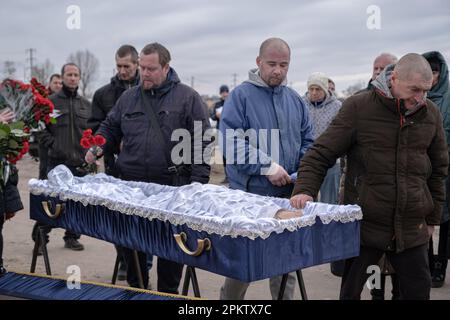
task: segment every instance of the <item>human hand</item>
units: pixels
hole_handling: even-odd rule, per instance
[[[281,209],[277,211],[274,217],[274,218],[279,219],[288,219],[301,217],[303,214],[302,210],[294,211],[290,211],[285,209]]]
[[[291,196],[290,202],[291,206],[295,207],[293,208],[301,209],[305,207],[307,201],[313,201],[313,199],[311,196],[304,194],[298,194],[292,197]]]
[[[85,156],[85,160],[87,164],[91,164],[95,163],[99,156],[100,157],[103,153],[103,152],[101,148],[97,147],[96,153],[94,153],[90,148],[87,152]]]
[[[4,108],[0,113],[0,122],[4,124],[10,123],[14,118],[14,114],[13,111],[8,108]]]
[[[292,183],[291,179],[289,175],[283,167],[278,164],[274,162],[273,162],[270,167],[268,171],[267,178],[272,184],[277,186],[280,187]]]
[[[430,238],[432,237],[435,229],[435,226],[433,225],[429,225],[427,226],[428,232],[428,234]]]

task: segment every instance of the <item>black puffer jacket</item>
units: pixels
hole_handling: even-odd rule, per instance
[[[75,167],[83,164],[85,150],[81,147],[80,142],[84,130],[87,129],[87,121],[91,111],[91,105],[89,101],[82,97],[76,92],[71,92],[63,85],[63,89],[59,92],[50,96],[50,100],[54,103],[55,111],[60,114],[56,119],[56,124],[49,124],[45,130],[39,134],[38,138],[41,144],[49,149],[48,156],[50,162],[64,164]]]
[[[151,106],[157,115],[164,141],[162,144],[156,137],[155,131],[151,126],[151,122],[143,104],[140,85],[132,88],[123,93],[97,132],[107,139],[105,151],[123,141],[123,146],[116,165],[122,179],[152,182],[169,185],[173,185],[173,177],[167,169],[174,163],[167,163],[166,157],[170,157],[172,149],[179,141],[171,141],[172,132],[177,129],[186,129],[192,141],[192,153],[183,169],[180,185],[195,182],[205,183],[209,182],[210,166],[202,160],[194,162],[194,155],[200,155],[205,149],[209,142],[200,142],[201,150],[194,151],[194,121],[198,121],[201,125],[201,133],[210,127],[206,106],[197,92],[191,88],[181,83],[175,71],[170,69],[167,79],[159,88],[146,91],[150,100]]]
[[[3,221],[5,213],[13,213],[23,209],[23,205],[20,196],[17,186],[18,182],[18,171],[15,166],[11,166],[11,169],[8,181],[0,193],[0,204],[1,202],[0,211],[0,220]]]
[[[88,127],[92,129],[93,132],[97,131],[102,121],[105,120],[107,115],[111,110],[123,92],[130,88],[139,84],[139,75],[140,74],[136,73],[136,77],[131,82],[123,81],[119,79],[118,75],[112,77],[110,83],[98,89],[94,94],[92,102],[91,114],[88,123]]]
[[[92,104],[91,114],[88,120],[88,127],[96,132],[100,126],[101,122],[105,120],[107,115],[111,110],[123,92],[130,88],[139,84],[139,74],[137,71],[134,80],[130,81],[124,81],[119,79],[118,75],[111,78],[111,82],[97,90],[94,94]],[[115,155],[119,154],[119,144],[115,148],[111,148],[110,152],[104,154],[105,172],[107,174],[118,178],[118,173],[115,167]]]

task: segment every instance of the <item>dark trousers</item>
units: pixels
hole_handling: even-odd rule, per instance
[[[105,153],[103,157],[104,161],[105,169],[105,174],[118,178],[119,178],[119,174],[115,166],[115,162],[116,162],[115,158],[114,153]],[[125,256],[124,247],[117,245],[115,245],[116,252],[119,259],[120,265],[119,264],[120,269],[126,267],[126,261]]]
[[[39,222],[35,222],[32,232],[32,237],[33,241],[36,241],[38,234],[38,227],[42,227],[46,241],[48,244],[49,238],[49,234],[51,231],[53,227],[44,224]],[[66,230],[63,238],[65,242],[66,241],[70,239],[74,239],[78,240],[80,238],[80,234],[77,234],[68,230]],[[47,173],[61,163],[59,163],[51,162],[50,159],[46,159],[47,167]],[[76,168],[76,167],[67,166],[74,176],[79,176],[77,177],[83,176]]]
[[[35,242],[38,236],[38,227],[41,227],[43,231],[46,242],[47,244],[49,241],[49,234],[53,228],[52,226],[46,225],[40,222],[35,222],[32,232],[32,238]],[[80,239],[80,235],[65,229],[65,233],[63,238],[65,242],[66,241],[70,239],[76,239],[76,240]]]
[[[48,148],[45,147],[41,144],[40,143],[38,147],[39,161],[39,179],[42,180],[47,179],[48,157]]]
[[[448,246],[449,238],[448,239],[449,234],[448,233],[449,229],[450,221],[446,221],[448,222],[445,222],[440,225],[437,256],[434,255],[433,245],[433,241],[431,237],[430,239],[429,246],[429,251],[430,267],[432,267],[433,263],[436,259],[436,258],[444,262],[446,267],[447,263],[447,259],[450,258],[450,257],[447,257]]]
[[[341,286],[340,297],[341,300],[359,300],[364,286],[370,274],[367,269],[370,266],[377,265],[384,252],[385,253],[395,271],[398,278],[400,294],[399,299],[406,300],[428,300],[430,296],[431,280],[428,261],[428,245],[426,244],[413,248],[407,249],[399,253],[393,252],[385,252],[381,250],[373,248],[361,246],[360,251],[360,256],[346,260]]]
[[[398,279],[395,273],[388,275],[386,274],[381,274],[380,288],[374,288],[371,290],[372,300],[385,300],[385,289],[386,279],[389,275],[391,278],[392,288],[391,294],[392,294],[391,300],[398,300],[400,295]]]
[[[182,277],[183,265],[178,263],[163,259],[158,257],[157,262],[157,290],[160,292],[178,294],[178,288]],[[132,287],[139,287],[139,284],[134,257],[133,249],[123,248],[123,250],[127,265],[127,282]],[[147,260],[148,258],[146,254],[142,252],[138,252],[139,263],[142,274],[144,288],[148,288],[149,278],[149,270]]]
[[[2,232],[4,221],[4,215],[2,214],[0,214],[0,266],[4,265],[3,264],[3,237]]]

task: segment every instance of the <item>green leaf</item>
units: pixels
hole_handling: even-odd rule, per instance
[[[56,118],[51,118],[50,121],[51,124],[56,124],[57,122]]]
[[[15,129],[22,130],[24,126],[24,122],[22,121],[18,121],[16,122],[10,123],[9,126],[11,129]]]
[[[6,134],[9,134],[11,131],[10,127],[6,124],[0,123],[0,130],[6,132]]]
[[[20,146],[19,145],[15,140],[11,139],[10,141],[9,139],[9,147],[12,149],[16,149]]]

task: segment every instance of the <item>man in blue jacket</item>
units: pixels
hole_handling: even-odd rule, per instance
[[[286,78],[290,61],[290,48],[284,40],[277,38],[269,38],[262,43],[256,61],[258,68],[250,70],[249,79],[234,89],[225,103],[220,124],[220,131],[223,138],[222,148],[227,161],[226,170],[231,188],[261,195],[280,197],[289,197],[293,189],[290,175],[298,169],[301,158],[313,142],[312,124],[309,118],[308,111],[299,95],[292,89],[286,86]],[[250,283],[244,283],[227,277],[220,293],[220,299],[243,299]],[[295,276],[290,274],[283,299],[293,299]],[[277,299],[282,277],[270,278],[271,293],[273,298]]]

